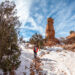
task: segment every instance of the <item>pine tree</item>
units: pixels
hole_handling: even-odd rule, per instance
[[[36,34],[33,34],[29,41],[31,42],[29,43],[39,46],[39,48],[43,48],[43,44],[44,46],[43,42],[43,38],[41,34],[40,34],[34,33]]]
[[[16,6],[14,2],[13,1],[9,2],[11,1],[4,1],[6,2],[2,2],[0,5],[0,68],[3,69],[4,72],[8,72],[6,71],[10,72],[14,69],[17,69],[20,64],[19,58],[20,54],[20,51],[17,43],[18,39],[18,27],[21,25],[19,21],[17,16],[16,15],[16,11],[15,6]]]

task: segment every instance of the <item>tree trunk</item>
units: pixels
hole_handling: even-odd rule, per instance
[[[9,75],[15,75],[15,71],[13,70],[15,70],[15,66],[13,66],[11,72],[10,70]]]
[[[15,73],[16,72],[13,71],[9,72],[9,75],[15,75]]]
[[[4,72],[3,75],[7,75],[7,72]]]

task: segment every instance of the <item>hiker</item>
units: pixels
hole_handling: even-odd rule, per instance
[[[34,53],[34,58],[36,58],[37,57],[38,47],[37,45],[33,47],[35,48],[33,49]]]

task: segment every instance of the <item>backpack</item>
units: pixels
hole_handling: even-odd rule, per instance
[[[35,47],[34,50],[34,52],[37,52],[37,47]]]

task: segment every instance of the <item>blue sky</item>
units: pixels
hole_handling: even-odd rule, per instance
[[[22,24],[20,28],[20,35],[23,36],[24,39],[27,40],[35,33],[37,33],[35,32],[39,33],[43,35],[44,38],[45,36],[45,30],[47,22],[47,18],[50,17],[52,17],[54,20],[54,26],[56,34],[55,36],[58,38],[59,37],[64,37],[68,36],[70,31],[73,30],[75,30],[75,0],[12,0],[15,1],[17,10],[17,14],[19,17],[19,19]],[[5,0],[0,0],[0,2],[3,1]]]

